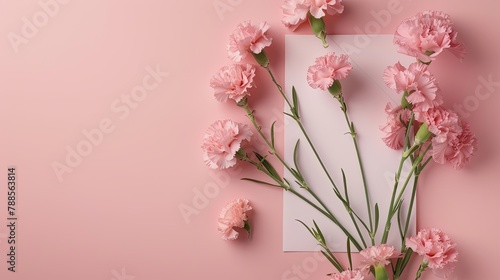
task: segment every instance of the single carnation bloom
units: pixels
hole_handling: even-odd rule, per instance
[[[364,249],[359,253],[365,258],[362,262],[363,266],[364,264],[363,269],[367,269],[372,266],[385,266],[389,264],[391,258],[396,258],[400,257],[400,252],[396,251],[394,247],[386,244],[380,244],[382,245],[377,245]]]
[[[427,69],[427,65],[416,62],[412,63],[407,69],[398,62],[393,66],[389,66],[384,72],[384,81],[388,87],[400,93],[407,93],[406,99],[408,103],[412,104],[412,109],[418,117],[418,115],[425,112],[431,108],[441,105],[443,102],[436,79]]]
[[[477,140],[474,135],[470,130],[470,125],[466,121],[462,120],[459,123],[461,128],[461,132],[455,137],[449,141],[438,143],[433,143],[432,152],[433,159],[437,162],[442,164],[446,163],[450,163],[456,169],[462,169],[470,160],[472,156],[477,150]]]
[[[236,64],[222,67],[211,79],[210,84],[215,91],[214,95],[216,99],[221,102],[225,102],[229,99],[233,99],[237,103],[250,94],[247,90],[254,86],[255,68],[249,64],[244,65]]]
[[[434,60],[443,50],[448,49],[461,60],[465,57],[465,49],[462,43],[457,42],[457,32],[453,30],[450,16],[440,11],[426,11],[411,18],[404,20],[398,27],[395,34],[394,42],[398,47],[398,52],[412,56],[424,63],[428,63]]]
[[[423,229],[418,232],[416,236],[412,237],[406,239],[406,246],[410,248],[419,255],[423,257],[423,261],[428,264],[428,267],[434,270],[437,274],[445,277],[450,274],[453,270],[454,263],[458,262],[458,253],[455,249],[457,243],[453,243],[449,237],[439,229],[432,228],[428,229]]]
[[[306,21],[309,12],[310,6],[310,0],[286,0],[282,6],[283,12],[282,23],[293,31],[301,24]]]
[[[265,22],[262,22],[258,25],[253,25],[250,21],[246,21],[239,24],[230,36],[229,41],[227,48],[229,58],[236,62],[239,62],[246,57],[249,52],[256,54],[261,53],[264,48],[270,46],[272,42],[272,38],[268,38],[266,33],[271,26]]]
[[[407,128],[407,126],[411,118],[411,111],[408,109],[403,109],[402,106],[393,107],[391,103],[387,103],[385,110],[387,114],[387,123],[379,129],[386,135],[382,138],[385,144],[390,148],[396,150],[401,149],[404,145]]]
[[[249,227],[244,225],[248,223],[248,219],[247,212],[252,210],[248,200],[240,198],[229,203],[222,209],[219,215],[218,222],[218,229],[221,233],[224,240],[234,240],[238,238],[239,234],[234,228],[248,228],[249,232]]]
[[[301,24],[307,20],[308,14],[310,14],[317,19],[319,19],[325,16],[325,12],[331,15],[340,14],[344,11],[344,7],[341,0],[286,0],[282,6],[283,12],[282,22],[285,26],[290,28],[294,30]]]
[[[329,14],[331,15],[340,14],[344,11],[344,7],[342,3],[342,0],[310,0],[310,8],[309,12],[310,12],[312,16],[318,19],[324,17],[325,15],[325,11]]]
[[[454,112],[447,109],[441,106],[433,108],[429,109],[425,114],[422,114],[422,120],[416,120],[421,122],[426,123],[428,130],[434,135],[432,139],[432,145],[448,142],[455,140],[462,131],[459,121],[458,115]]]
[[[307,80],[309,84],[312,88],[319,88],[323,90],[326,90],[333,85],[334,81],[346,78],[352,69],[351,63],[348,61],[349,57],[344,54],[336,57],[335,53],[331,53],[317,58],[316,57],[315,64],[308,68],[307,76]]]
[[[336,273],[332,274],[330,280],[364,280],[364,276],[362,275],[361,271],[357,270],[347,270],[340,273]]]
[[[205,163],[211,168],[216,169],[225,169],[234,166],[237,160],[236,153],[240,150],[242,141],[249,141],[253,133],[251,131],[246,125],[229,120],[220,120],[213,123],[208,129],[203,139],[202,148],[204,153],[203,155]]]

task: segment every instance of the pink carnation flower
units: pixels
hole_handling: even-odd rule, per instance
[[[245,140],[249,141],[252,135],[251,131],[246,125],[229,120],[220,120],[213,123],[208,129],[203,139],[202,148],[204,153],[203,157],[205,162],[210,168],[217,169],[223,169],[231,167],[235,165],[237,160],[236,155],[241,146],[242,141]]]
[[[440,106],[438,107],[432,108],[422,115],[423,119],[418,121],[425,122],[427,125],[428,129],[434,136],[432,139],[432,144],[438,144],[452,141],[456,139],[458,135],[463,131],[459,123],[458,115],[452,111],[450,111],[445,108]]]
[[[459,122],[461,127],[461,132],[455,137],[447,141],[439,143],[433,143],[432,152],[433,159],[437,162],[442,164],[446,163],[450,163],[456,169],[462,169],[470,160],[472,156],[477,150],[477,140],[474,135],[470,130],[469,124],[466,121],[462,120]]]
[[[381,131],[385,133],[385,136],[382,138],[385,144],[390,148],[395,150],[400,149],[404,146],[405,139],[407,127],[405,126],[409,123],[411,116],[411,111],[408,109],[403,109],[402,106],[393,107],[391,103],[387,103],[385,110],[388,115],[387,119],[387,123],[381,127]]]
[[[438,106],[443,103],[435,77],[427,70],[427,65],[419,63],[412,63],[407,69],[398,62],[398,63],[393,66],[389,66],[384,72],[384,80],[387,86],[399,93],[408,92],[407,101],[413,105],[413,110],[417,116],[433,107]]]
[[[222,67],[212,78],[210,84],[215,91],[214,95],[217,100],[221,102],[225,102],[229,99],[233,99],[237,102],[241,101],[245,97],[249,95],[248,89],[252,88],[255,85],[253,80],[255,76],[255,68],[249,64],[244,65],[236,64]]]
[[[364,280],[364,276],[362,275],[361,271],[357,270],[349,271],[351,270],[347,270],[340,273],[336,273],[332,274],[330,280]]]
[[[315,64],[308,68],[307,76],[307,80],[309,84],[312,88],[319,88],[323,90],[328,90],[329,87],[333,85],[334,81],[346,78],[350,72],[352,68],[351,64],[347,55],[343,54],[337,57],[334,52],[326,55],[316,58]]]
[[[229,58],[236,62],[238,62],[245,58],[249,52],[256,54],[258,54],[266,47],[270,46],[272,42],[272,38],[268,38],[266,33],[271,26],[265,22],[262,22],[258,25],[254,25],[249,21],[244,22],[239,24],[230,36],[230,40],[227,47]]]
[[[324,17],[325,15],[325,11],[329,14],[331,15],[338,14],[342,13],[344,11],[344,7],[342,3],[342,0],[310,0],[311,3],[310,10],[311,15],[318,19]]]
[[[224,240],[234,240],[238,238],[239,234],[234,228],[245,228],[245,222],[249,221],[246,213],[252,209],[247,199],[237,199],[227,204],[221,211],[219,215],[218,222],[218,229],[221,233]]]
[[[286,0],[282,6],[283,12],[282,22],[286,27],[291,28],[293,32],[299,25],[306,21],[309,12],[310,6],[310,0]]]
[[[463,59],[465,55],[465,50],[463,45],[457,41],[457,32],[453,30],[450,16],[440,11],[426,11],[403,21],[398,27],[394,38],[394,42],[398,47],[398,52],[412,56],[425,63],[433,61],[443,50],[448,49],[458,58]]]
[[[412,237],[406,239],[406,246],[410,248],[419,255],[423,257],[429,268],[433,269],[437,274],[445,277],[449,275],[453,270],[454,263],[458,261],[458,253],[455,249],[456,246],[447,235],[438,229],[431,228],[429,229],[423,229],[418,232],[416,236]]]
[[[282,22],[285,26],[290,28],[294,30],[301,24],[306,21],[309,13],[317,19],[321,18],[325,16],[325,12],[331,15],[343,13],[344,7],[341,0],[286,0],[282,6],[283,12]]]
[[[365,258],[362,262],[363,266],[363,269],[367,269],[372,266],[385,266],[389,264],[391,258],[396,258],[400,257],[400,253],[396,251],[394,247],[386,244],[380,244],[382,245],[377,245],[364,249],[359,253]]]

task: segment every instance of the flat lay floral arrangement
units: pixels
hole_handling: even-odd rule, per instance
[[[315,139],[311,138],[301,118],[315,108],[300,107],[295,87],[285,89],[276,80],[271,68],[271,61],[264,50],[272,45],[272,39],[266,34],[270,27],[266,22],[254,23],[247,21],[239,24],[229,38],[227,49],[229,58],[236,63],[222,67],[212,78],[210,82],[216,101],[232,103],[244,110],[249,120],[249,125],[229,120],[218,120],[208,128],[202,142],[203,158],[208,167],[215,169],[231,168],[242,160],[266,175],[268,180],[264,181],[250,178],[243,179],[267,186],[280,188],[298,197],[342,230],[346,238],[348,259],[347,264],[340,262],[334,252],[329,249],[322,230],[315,221],[299,221],[322,248],[321,252],[332,265],[331,271],[325,272],[325,277],[336,280],[389,279],[400,279],[410,260],[417,259],[420,263],[418,270],[406,274],[418,279],[428,271],[446,279],[453,275],[458,256],[456,245],[447,234],[436,228],[423,228],[414,236],[408,236],[409,220],[414,207],[419,178],[429,163],[448,164],[455,169],[462,169],[471,159],[477,148],[477,141],[468,123],[452,111],[443,106],[444,95],[441,91],[436,77],[431,73],[430,64],[438,62],[439,55],[447,50],[461,60],[466,56],[465,48],[458,40],[449,15],[439,11],[424,11],[402,22],[395,31],[394,40],[399,52],[414,57],[415,62],[407,66],[395,61],[380,76],[388,87],[401,95],[400,104],[388,103],[384,109],[387,114],[387,122],[383,124],[372,124],[380,127],[381,137],[370,141],[383,141],[389,149],[401,150],[401,158],[398,167],[394,172],[394,184],[387,217],[381,217],[378,202],[370,200],[362,157],[357,138],[363,134],[350,119],[348,105],[344,97],[350,93],[343,91],[341,81],[349,78],[352,67],[349,57],[344,54],[326,53],[312,61],[309,68],[304,70],[304,77],[312,89],[319,89],[330,95],[339,106],[345,118],[347,134],[352,139],[364,188],[366,205],[364,209],[351,209],[348,184],[343,173],[344,182],[335,182],[327,169],[314,145]],[[308,143],[295,144],[292,162],[286,162],[283,155],[276,150],[274,122],[269,131],[264,131],[256,119],[256,112],[251,106],[251,95],[257,92],[255,82],[256,70],[259,66],[265,69],[285,103],[287,110],[283,113],[299,127]],[[293,31],[299,25],[309,23],[313,33],[324,47],[328,47],[324,17],[328,15],[339,15],[345,10],[341,0],[285,0],[283,7],[282,23]],[[351,232],[337,218],[338,214],[330,211],[327,202],[317,195],[315,188],[301,171],[301,163],[296,151],[302,148],[310,148],[328,178],[338,203],[344,206],[356,230]],[[248,200],[241,198],[228,203],[218,216],[218,228],[224,240],[235,240],[244,229],[250,236],[251,228],[247,213],[253,209]],[[253,151],[248,143],[257,137],[267,145],[268,153],[264,154]],[[397,231],[401,244],[397,248],[386,243],[390,231]],[[408,177],[402,177],[403,165],[408,162],[412,165]],[[358,263],[353,263],[352,254],[359,253],[363,259]],[[403,194],[411,192],[411,201],[403,203]],[[286,178],[282,176],[281,168],[287,170],[292,177]],[[360,211],[366,211],[368,219],[360,219]],[[273,157],[280,166],[274,166],[270,161]],[[308,193],[298,192],[296,185]],[[376,238],[377,232],[382,232],[382,238]]]

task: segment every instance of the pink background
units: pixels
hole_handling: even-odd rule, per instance
[[[215,102],[208,81],[218,68],[229,63],[225,51],[228,35],[240,21],[248,19],[256,21],[267,20],[272,26],[273,45],[267,50],[278,78],[283,83],[284,36],[289,33],[280,23],[282,1],[246,0],[172,1],[126,1],[66,0],[49,7],[52,15],[47,17],[39,1],[0,1],[0,135],[0,279],[121,280],[190,279],[327,279],[326,275],[334,270],[322,259],[316,260],[313,253],[282,253],[282,191],[240,181],[241,176],[258,176],[247,166],[228,172],[213,172],[204,165],[199,147],[206,128],[215,120],[227,118],[248,123],[243,112],[233,106]],[[480,84],[478,77],[500,82],[498,51],[500,47],[498,5],[496,0],[482,0],[466,4],[455,1],[348,0],[345,14],[328,20],[328,34],[392,33],[400,21],[425,9],[441,9],[452,16],[461,41],[465,42],[470,54],[463,65],[446,55],[430,67],[441,83],[448,107],[465,106],[465,115],[480,140],[480,149],[469,168],[457,173],[448,166],[432,166],[423,175],[419,195],[418,227],[436,226],[447,232],[460,246],[459,279],[499,279],[497,254],[499,230],[496,214],[500,211],[498,183],[500,133],[494,126],[498,119],[498,83],[476,97],[473,90]],[[226,202],[239,197],[249,198],[255,209],[251,217],[254,228],[253,239],[223,242],[216,229],[216,216]],[[8,272],[6,260],[6,168],[11,165],[18,167],[17,273]],[[86,139],[82,131],[95,131],[103,120],[110,127],[83,158],[59,181],[51,165],[56,161],[64,164],[68,146],[73,150]],[[279,114],[283,103],[260,68],[257,88],[251,101],[263,120],[282,119]],[[170,73],[130,105],[121,101],[148,78],[147,67]],[[373,15],[387,9],[388,3],[400,9],[377,31]],[[33,23],[34,16],[39,26],[25,31],[26,38],[14,47],[9,38],[22,35],[24,18]],[[183,218],[179,207],[193,207],[196,214]],[[225,5],[228,10],[218,14],[213,5]],[[308,28],[302,27],[297,33],[309,34]],[[199,199],[204,191],[211,197]],[[429,273],[421,279],[435,279]]]

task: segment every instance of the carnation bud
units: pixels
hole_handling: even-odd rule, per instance
[[[427,124],[425,123],[423,123],[420,127],[415,137],[415,145],[420,145],[424,143],[429,139],[432,134],[428,129]]]
[[[248,158],[246,153],[244,149],[242,148],[241,148],[236,152],[235,156],[236,158],[243,161],[247,159]]]
[[[407,100],[406,98],[409,94],[407,90],[405,90],[402,97],[401,101],[401,105],[403,109],[411,109],[412,106],[411,105]]]
[[[317,38],[319,38],[323,43],[323,47],[327,48],[329,46],[327,42],[326,41],[326,26],[324,21],[322,17],[318,19],[313,16],[309,13],[309,22],[313,32]]]
[[[252,229],[250,224],[248,220],[244,222],[244,229],[248,234],[248,238],[252,237],[251,236],[251,229]]]
[[[340,96],[342,92],[342,88],[341,84],[339,80],[334,80],[333,84],[328,88],[328,91],[336,98]]]
[[[237,105],[237,106],[245,108],[248,104],[248,100],[245,96],[244,98],[240,100],[240,101],[236,103]]]
[[[260,53],[256,54],[252,52],[252,54],[258,64],[263,67],[266,68],[269,66],[269,59],[263,49]]]
[[[382,264],[377,264],[379,265],[375,265],[374,268],[375,279],[378,280],[387,280],[389,279],[385,266]]]

